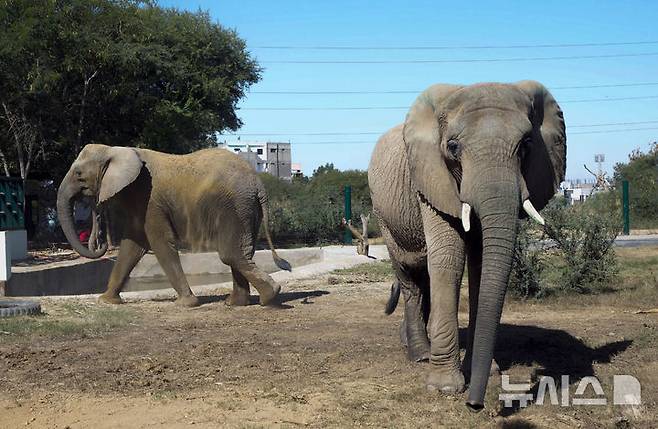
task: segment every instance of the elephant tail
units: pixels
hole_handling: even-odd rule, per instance
[[[267,242],[271,250],[273,258],[275,263],[281,270],[292,271],[290,263],[278,255],[274,247],[269,228],[268,205],[268,198],[263,184],[259,181],[258,186],[258,197],[260,202],[262,214],[263,225]]]
[[[393,313],[395,310],[399,301],[400,293],[400,283],[397,279],[392,285],[389,299],[385,307],[385,314],[389,315]]]

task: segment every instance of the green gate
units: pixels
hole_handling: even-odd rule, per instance
[[[24,192],[22,179],[18,178],[0,177],[0,230],[16,230],[25,229],[24,210]]]

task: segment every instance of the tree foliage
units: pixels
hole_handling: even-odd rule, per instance
[[[614,168],[614,177],[617,193],[621,191],[621,180],[629,180],[630,215],[632,227],[658,227],[658,143],[654,142],[651,148],[646,153],[636,149],[630,154],[628,163],[617,163]]]
[[[367,179],[367,172],[357,170],[339,171],[331,164],[327,164],[315,170],[312,177],[295,178],[290,182],[278,179],[268,174],[262,174],[261,178],[266,186],[270,203],[270,228],[278,243],[301,244],[313,245],[340,242],[343,234],[341,221],[344,216],[344,185],[352,185],[352,209],[353,219],[359,219],[360,213],[369,214],[372,207]],[[373,234],[377,234],[375,222],[371,222],[369,229]]]
[[[215,132],[237,129],[242,123],[236,114],[236,105],[250,85],[260,80],[260,68],[247,51],[243,40],[233,31],[211,21],[209,15],[203,12],[193,13],[159,7],[154,1],[126,0],[4,0],[0,9],[0,116],[0,146],[9,172],[16,173],[20,163],[37,162],[37,167],[52,174],[56,179],[64,173],[79,150],[88,142],[143,147],[174,153],[185,153],[215,144]]]

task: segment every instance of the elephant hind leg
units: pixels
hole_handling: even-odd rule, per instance
[[[233,280],[233,289],[229,297],[226,302],[227,305],[234,306],[247,306],[250,302],[250,286],[248,281],[242,273],[237,269],[232,267],[231,269]]]
[[[428,361],[430,356],[430,345],[426,329],[425,302],[427,299],[427,293],[423,291],[422,285],[396,262],[392,262],[397,279],[400,283],[404,302],[404,317],[400,329],[400,335],[402,344],[407,348],[407,355],[410,360],[415,362]]]
[[[280,285],[269,275],[256,266],[256,264],[251,260],[247,259],[243,259],[230,264],[232,268],[236,270],[253,286],[257,289],[260,297],[260,304],[263,305],[273,304],[275,299],[280,291]]]

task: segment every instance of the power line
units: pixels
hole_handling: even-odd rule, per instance
[[[293,145],[341,145],[364,144],[374,144],[377,140],[358,140],[356,141],[327,141],[305,142],[292,142]],[[658,127],[646,127],[642,128],[617,129],[607,130],[586,131],[580,132],[569,132],[568,135],[580,135],[593,134],[612,133],[633,132],[637,131],[658,130]]]
[[[407,110],[410,106],[352,106],[350,107],[261,107],[243,108],[240,110],[249,111],[350,111],[373,110]],[[648,96],[625,97],[612,97],[600,98],[582,99],[566,100],[560,101],[560,104],[576,103],[595,102],[628,101],[635,100],[658,99],[658,95],[646,95]]]
[[[384,133],[381,131],[373,131],[369,132],[320,132],[298,133],[283,133],[279,132],[269,133],[237,133],[223,134],[226,136],[240,136],[253,137],[276,136],[358,136],[362,136],[373,135],[377,136]],[[618,126],[648,124],[658,123],[658,120],[650,120],[646,121],[624,122],[607,123],[587,124],[567,125],[567,128],[582,128],[597,127]],[[604,130],[600,132],[606,132]]]
[[[325,45],[315,46],[283,45],[255,46],[254,49],[280,50],[351,50],[355,51],[362,50],[380,51],[385,50],[463,50],[467,49],[474,50],[503,49],[551,48],[595,47],[616,46],[646,45],[657,44],[658,41],[631,41],[629,42],[611,42],[589,43],[570,43],[548,44],[525,44],[503,45],[457,45],[427,46],[337,46]]]
[[[250,94],[288,95],[328,95],[335,94],[339,95],[360,94],[367,94],[371,95],[380,94],[418,94],[422,92],[422,89],[418,90],[385,90],[381,91],[363,90],[337,90],[315,91],[251,91]],[[581,89],[609,88],[624,87],[658,86],[658,82],[647,82],[643,83],[610,84],[588,85],[566,86],[560,86],[548,87],[552,90]]]
[[[560,104],[569,103],[597,102],[621,101],[639,100],[644,99],[654,99],[658,98],[658,95],[651,95],[647,96],[625,97],[596,98],[588,99],[573,100],[569,100],[561,101]]]
[[[612,133],[627,132],[634,131],[657,130],[658,130],[658,127],[647,127],[643,128],[636,128],[624,129],[602,130],[578,132],[567,133],[570,134],[591,134]]]
[[[654,123],[658,123],[658,120],[649,120],[647,121],[626,122],[608,123],[589,124],[573,125],[567,125],[568,128],[579,128],[600,127],[613,126],[628,125],[649,124]]]
[[[559,56],[543,57],[524,57],[502,58],[457,59],[419,60],[279,60],[269,61],[265,60],[260,63],[264,64],[363,64],[434,64],[457,63],[483,63],[506,62],[542,61],[557,60],[570,60],[593,59],[640,57],[658,56],[658,52],[647,52],[643,53],[610,54],[594,55]]]

